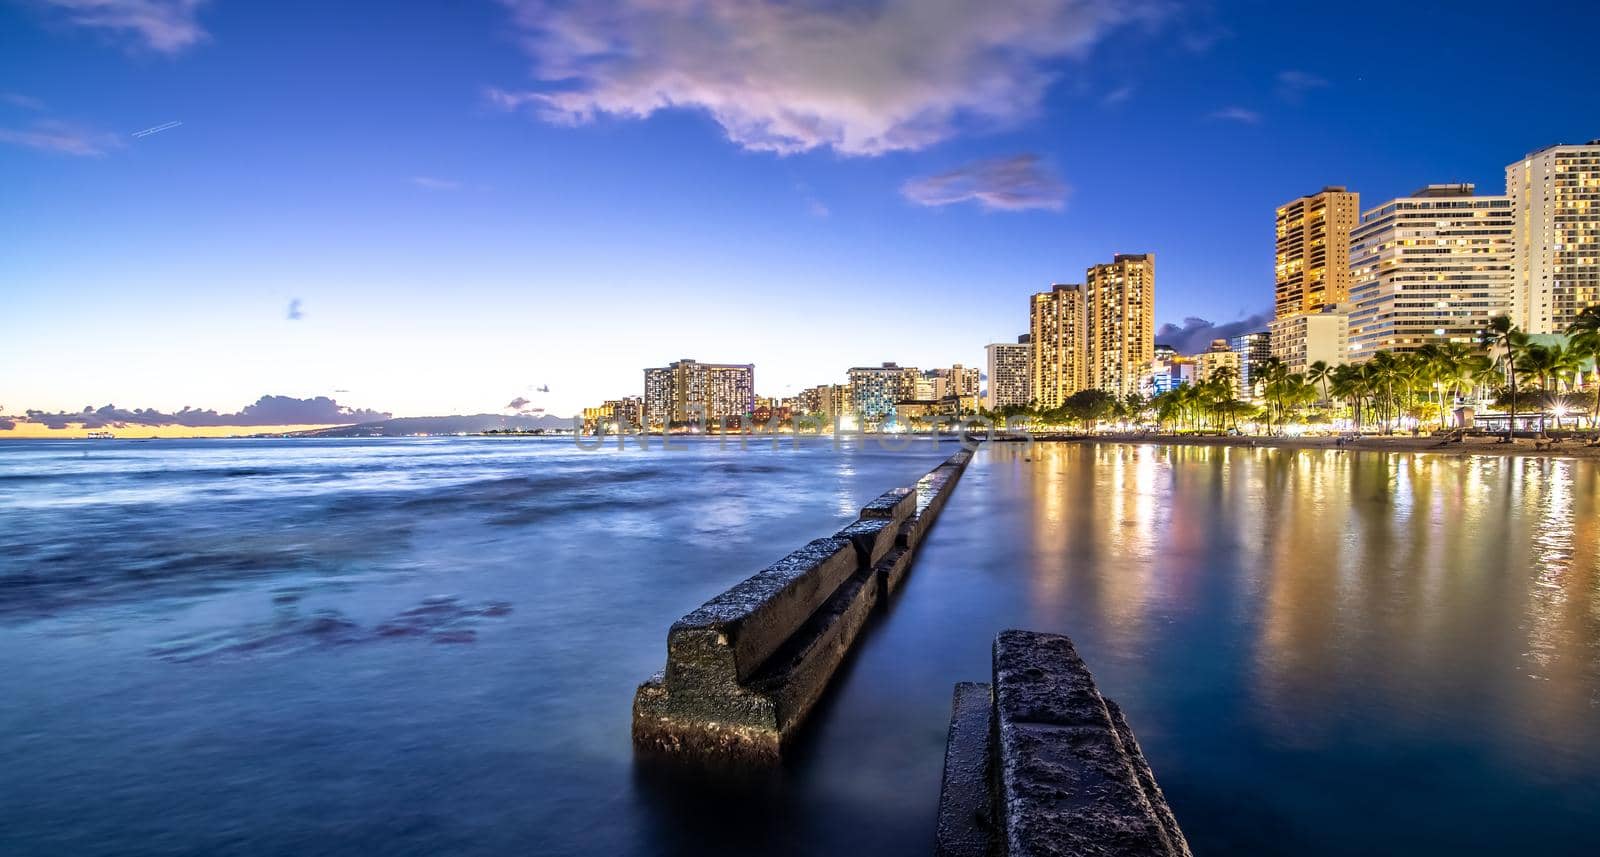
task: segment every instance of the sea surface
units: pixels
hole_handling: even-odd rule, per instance
[[[1119,700],[1197,854],[1597,854],[1600,838],[1600,470],[1590,461],[1136,445],[1001,445],[980,449],[888,611],[867,632],[782,770],[737,778],[634,763],[628,732],[632,690],[664,661],[666,628],[681,614],[810,539],[833,531],[882,490],[912,481],[956,448],[923,440],[893,451],[869,441],[751,444],[687,441],[678,449],[580,450],[570,439],[0,442],[0,855],[777,855],[930,853],[951,690],[957,680],[986,680],[994,632],[1016,626],[1071,634],[1107,695]]]

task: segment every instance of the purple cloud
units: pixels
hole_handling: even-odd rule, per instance
[[[1274,318],[1272,309],[1246,316],[1230,323],[1216,324],[1200,317],[1186,317],[1181,326],[1170,323],[1161,325],[1154,337],[1157,343],[1173,346],[1180,354],[1191,355],[1205,351],[1215,339],[1228,339],[1242,334],[1265,330]]]
[[[1060,210],[1064,205],[1069,189],[1035,154],[1024,153],[1007,157],[973,162],[939,174],[910,180],[902,186],[901,192],[909,201],[932,207],[972,201],[989,210],[1016,211],[1035,209]]]
[[[618,0],[608,3],[570,3],[557,0],[504,0],[520,33],[538,86],[527,90],[490,89],[489,101],[507,110],[526,109],[550,123],[581,124],[602,116],[641,119],[663,109],[684,108],[708,112],[737,146],[786,154],[827,147],[847,156],[921,149],[954,136],[969,121],[992,127],[1016,122],[1034,113],[1055,76],[1051,63],[1085,55],[1112,31],[1127,24],[1158,22],[1173,11],[1161,0],[1030,0],[1026,2],[967,3],[891,0],[856,5],[823,0],[756,4],[741,0]]]
[[[150,49],[163,53],[174,54],[207,38],[209,34],[198,24],[197,11],[207,0],[41,0],[44,4],[61,10],[69,22],[78,26],[132,36]]]
[[[234,413],[219,413],[214,410],[183,409],[174,413],[166,413],[153,409],[122,409],[110,404],[97,408],[89,406],[76,413],[66,412],[52,413],[36,410],[26,411],[26,420],[61,430],[69,425],[81,425],[87,429],[132,425],[179,425],[189,427],[220,426],[315,425],[341,425],[390,419],[389,413],[343,406],[328,397],[299,398],[268,395]]]

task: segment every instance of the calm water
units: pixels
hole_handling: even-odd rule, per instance
[[[634,765],[627,737],[632,687],[662,663],[666,626],[707,597],[842,521],[883,488],[906,483],[953,450],[921,441],[902,453],[825,445],[581,453],[568,440],[4,443],[0,457],[0,854],[929,854],[952,684],[986,677],[989,639],[1004,626],[1071,633],[1107,693],[1122,702],[1197,853],[1595,853],[1600,823],[1600,480],[1594,463],[1257,450],[1070,445],[984,449],[973,463],[887,616],[872,628],[784,770],[735,782]]]

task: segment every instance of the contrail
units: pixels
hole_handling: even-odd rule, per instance
[[[170,122],[135,132],[131,136],[136,138],[140,138],[181,126],[183,123],[179,120]]]

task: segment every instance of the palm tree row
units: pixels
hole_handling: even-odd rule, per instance
[[[1023,415],[1052,426],[1079,423],[1087,427],[1102,419],[1115,419],[1125,424],[1151,419],[1171,431],[1236,429],[1241,419],[1257,419],[1271,433],[1295,421],[1326,422],[1339,412],[1349,416],[1358,432],[1370,427],[1389,435],[1407,418],[1419,428],[1430,425],[1443,429],[1455,424],[1453,403],[1468,396],[1488,394],[1509,410],[1508,436],[1525,406],[1537,406],[1542,434],[1546,412],[1554,412],[1559,429],[1565,412],[1588,409],[1591,428],[1600,417],[1600,306],[1585,309],[1568,330],[1569,344],[1535,344],[1506,317],[1494,318],[1477,348],[1461,342],[1432,343],[1410,352],[1381,351],[1362,364],[1331,366],[1319,360],[1296,374],[1275,358],[1254,364],[1246,394],[1259,400],[1259,405],[1242,399],[1238,371],[1225,366],[1198,383],[1180,385],[1149,400],[1134,393],[1122,399],[1100,391],[1082,391],[1055,409],[1015,407],[1003,409],[1000,416]],[[1577,395],[1588,363],[1590,396]]]

